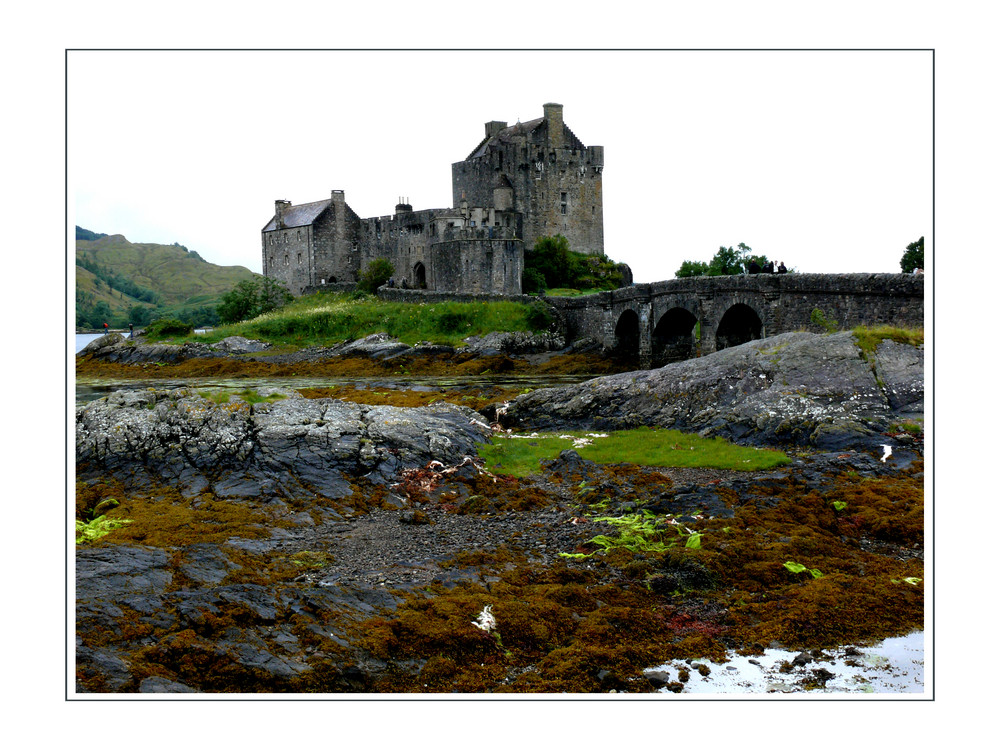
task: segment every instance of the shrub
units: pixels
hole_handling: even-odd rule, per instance
[[[224,323],[232,323],[251,319],[284,306],[293,299],[289,291],[275,280],[265,277],[256,277],[249,280],[242,281],[222,298],[222,302],[216,309],[219,319]]]
[[[547,287],[544,275],[538,270],[534,268],[526,268],[522,276],[522,292],[526,294],[532,294],[544,291]]]
[[[552,324],[554,318],[551,310],[548,305],[540,301],[536,301],[530,305],[526,315],[526,320],[531,329],[537,331],[541,331],[548,330]]]
[[[826,332],[831,333],[838,330],[838,326],[836,322],[827,319],[823,311],[819,307],[812,310],[810,317],[810,321],[815,325],[824,329]]]
[[[379,258],[370,263],[358,282],[358,288],[369,293],[374,293],[378,288],[386,283],[393,275],[395,270],[392,264],[387,260],[383,258]]]
[[[173,318],[161,318],[150,323],[146,329],[146,335],[151,338],[163,338],[173,336],[185,336],[192,332],[192,326]]]
[[[438,314],[438,326],[440,330],[446,333],[457,333],[472,327],[473,317],[472,313],[469,309],[457,308],[449,305]]]

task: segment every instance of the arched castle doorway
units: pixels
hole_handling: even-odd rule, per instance
[[[427,289],[426,274],[426,270],[424,264],[421,262],[417,262],[413,268],[413,280],[414,288],[419,289]]]

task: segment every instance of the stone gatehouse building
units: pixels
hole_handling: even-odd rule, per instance
[[[383,257],[393,265],[395,284],[413,288],[462,293],[520,294],[525,248],[532,248],[539,237],[563,234],[576,252],[603,255],[602,174],[605,154],[602,146],[585,146],[563,122],[563,106],[545,103],[543,117],[511,126],[495,120],[485,124],[485,136],[465,159],[452,165],[453,208],[415,210],[401,197],[392,215],[361,219],[346,202],[343,190],[333,190],[328,199],[296,205],[284,200],[276,200],[274,215],[262,230],[262,273],[286,286],[295,295],[324,285],[357,281],[370,262]]]

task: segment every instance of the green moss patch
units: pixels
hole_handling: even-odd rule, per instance
[[[738,446],[719,438],[705,438],[672,430],[642,428],[608,433],[579,432],[518,434],[506,437],[498,434],[490,444],[480,446],[479,453],[491,471],[518,476],[525,476],[540,471],[539,461],[556,458],[562,450],[575,449],[582,458],[602,464],[620,463],[623,457],[627,457],[630,463],[646,466],[711,468],[747,471],[767,470],[789,463],[791,459],[781,451]]]

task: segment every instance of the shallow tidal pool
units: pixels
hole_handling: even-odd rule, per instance
[[[905,636],[892,638],[870,645],[857,645],[825,650],[805,663],[794,663],[801,652],[767,648],[762,656],[741,656],[731,652],[729,662],[719,663],[704,660],[685,662],[671,662],[646,671],[666,673],[671,680],[678,680],[683,668],[690,674],[680,694],[762,694],[785,693],[840,694],[923,694],[925,690],[924,679],[924,632],[916,631]],[[699,664],[707,666],[708,675],[703,675],[697,668]],[[667,686],[658,692],[672,692]]]

